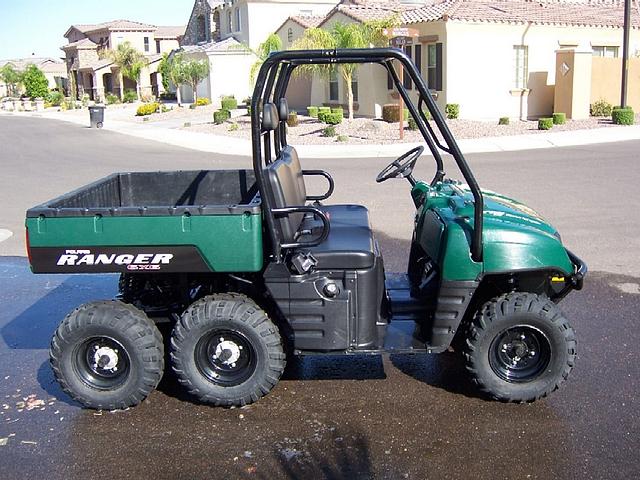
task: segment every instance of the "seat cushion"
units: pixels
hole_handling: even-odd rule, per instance
[[[326,213],[329,219],[332,228],[342,226],[354,226],[370,228],[369,213],[365,206],[353,204],[346,204],[342,205],[321,205],[320,210]]]
[[[370,227],[366,226],[335,225],[332,220],[329,237],[319,245],[314,247],[304,248],[303,251],[311,252],[318,262],[316,269],[364,269],[373,267],[375,255],[375,242]],[[316,237],[316,234],[305,234],[300,236],[299,241],[309,241]]]

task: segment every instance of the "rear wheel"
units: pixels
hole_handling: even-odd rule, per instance
[[[53,336],[50,353],[50,360],[54,374],[64,391],[85,407],[110,410],[124,408],[136,405],[145,399],[150,392],[154,390],[162,377],[164,368],[164,349],[161,334],[153,323],[144,313],[132,306],[118,301],[98,301],[85,304],[77,308],[64,319]]]
[[[256,401],[270,391],[277,383],[285,367],[285,356],[279,331],[264,311],[248,298],[238,294],[220,294],[205,297],[189,307],[175,327],[171,340],[171,359],[173,368],[180,382],[187,387],[188,391],[200,401],[223,406],[242,406]]]
[[[478,387],[500,401],[529,402],[546,396],[557,388],[565,381],[574,365],[576,354],[576,343],[575,333],[557,306],[546,297],[528,293],[513,292],[496,298],[484,304],[477,313],[466,341],[465,358],[468,369]]]

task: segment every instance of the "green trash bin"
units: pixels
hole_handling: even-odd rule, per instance
[[[89,106],[90,120],[90,124],[91,128],[103,128],[105,105],[95,105],[90,107]]]

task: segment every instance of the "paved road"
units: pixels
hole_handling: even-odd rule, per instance
[[[593,270],[583,292],[571,295],[561,304],[579,336],[579,361],[567,385],[546,400],[530,405],[508,405],[480,399],[468,382],[455,355],[394,357],[306,358],[289,365],[285,377],[271,394],[245,409],[217,409],[188,402],[169,375],[144,404],[129,411],[103,414],[81,410],[58,389],[47,364],[49,339],[61,318],[78,304],[93,299],[113,297],[116,288],[114,276],[31,276],[21,246],[24,209],[112,171],[181,168],[218,168],[249,164],[246,158],[225,159],[56,122],[0,117],[2,228],[17,233],[0,245],[0,266],[0,478],[124,478],[245,478],[638,478],[640,470],[636,462],[640,441],[639,400],[635,397],[640,390],[637,317],[640,306],[640,279],[622,274],[637,271],[638,223],[638,168],[634,163],[640,143],[469,157],[482,185],[516,196],[540,210],[559,227],[567,244],[587,258]],[[403,268],[407,256],[411,214],[405,182],[391,181],[379,186],[372,181],[383,160],[336,161],[308,162],[309,169],[322,164],[335,175],[337,202],[358,199],[370,207],[389,271]],[[424,161],[416,173],[422,177],[431,173]]]

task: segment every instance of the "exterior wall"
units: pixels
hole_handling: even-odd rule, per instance
[[[602,99],[614,105],[620,105],[621,81],[621,67],[622,58],[613,58],[593,57],[592,62],[590,104]],[[627,100],[628,105],[633,107],[634,111],[640,111],[640,58],[629,58],[628,69]]]
[[[197,0],[194,5],[185,33],[182,44],[187,45],[194,45],[202,41],[198,36],[198,18],[202,16],[205,22],[205,37],[204,41],[212,41],[211,34],[213,28],[211,14],[211,9],[206,0]]]
[[[115,50],[120,43],[128,42],[139,51],[145,54],[155,54],[155,44],[154,33],[151,31],[148,32],[114,31],[110,33],[110,37],[109,42],[110,48]],[[149,37],[149,51],[145,53],[144,46],[144,37]]]
[[[160,52],[156,52],[156,39],[154,39],[150,53],[163,53],[167,52],[168,53],[175,49],[177,49],[180,47],[179,42],[175,39],[158,39],[160,43]]]
[[[465,23],[452,21],[446,23],[445,67],[446,77],[444,95],[447,103],[459,103],[461,118],[496,120],[501,116],[534,118],[550,115],[553,111],[555,75],[555,51],[565,45],[591,50],[592,45],[621,45],[622,37],[621,29],[492,24],[488,23]],[[514,45],[528,45],[528,64],[527,91],[515,89]],[[632,31],[631,52],[640,46],[640,32]]]
[[[97,49],[86,49],[78,49],[77,51],[78,67],[81,68],[92,65],[99,60]]]
[[[312,80],[309,76],[299,75],[294,75],[290,80],[287,89],[286,96],[290,110],[299,112],[306,115],[306,107],[312,104],[311,100]],[[294,42],[303,35],[305,28],[296,22],[288,19],[276,33],[282,41],[283,49],[290,50]],[[292,33],[290,42],[288,32],[290,28]]]

